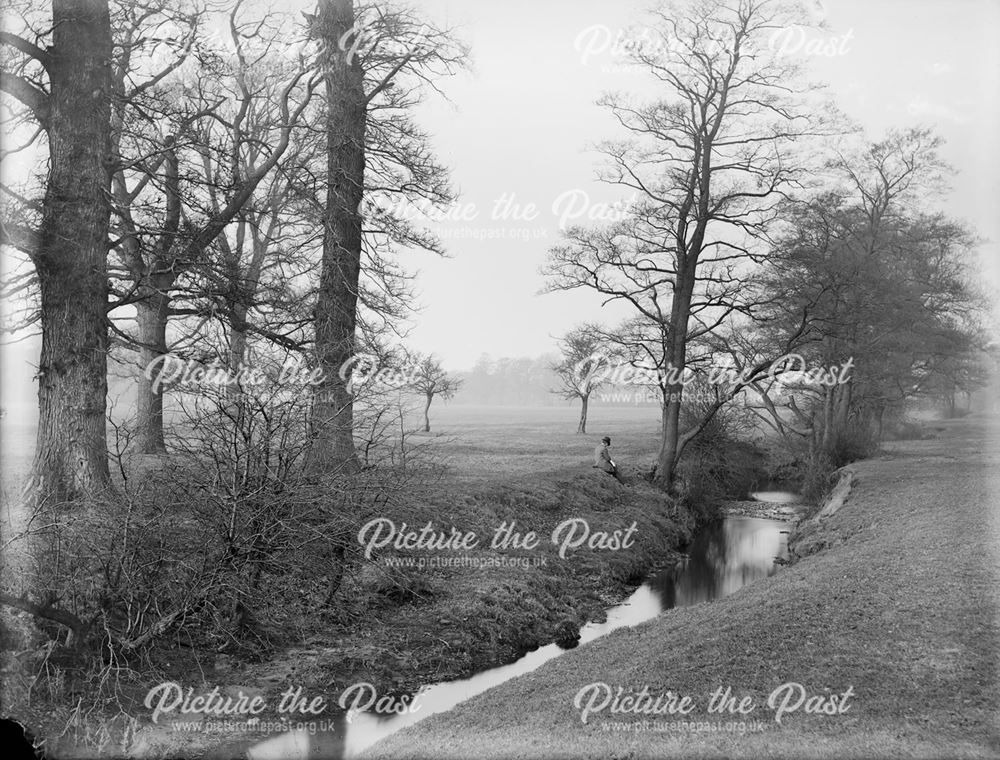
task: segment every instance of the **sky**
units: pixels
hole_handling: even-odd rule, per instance
[[[454,26],[473,52],[471,69],[438,83],[448,98],[431,96],[416,115],[441,160],[450,167],[460,201],[448,218],[433,225],[447,244],[448,258],[413,252],[403,254],[403,265],[417,272],[418,312],[411,321],[408,345],[438,355],[449,370],[469,369],[479,356],[535,356],[555,350],[555,339],[580,321],[616,322],[624,315],[589,292],[543,293],[545,282],[540,273],[549,249],[558,242],[560,225],[608,218],[623,195],[595,181],[598,141],[622,136],[622,131],[596,102],[605,91],[652,92],[650,82],[613,50],[610,44],[624,28],[641,26],[647,0],[505,0],[409,0],[438,25]],[[1000,47],[994,43],[1000,28],[1000,3],[992,0],[809,0],[814,19],[826,21],[827,30],[808,34],[827,44],[806,46],[795,36],[785,41],[787,55],[802,56],[812,78],[827,81],[829,96],[875,140],[891,127],[930,126],[947,141],[941,153],[956,168],[952,191],[939,199],[943,210],[968,222],[985,241],[977,253],[982,284],[992,292],[1000,292],[1000,144]],[[7,409],[33,406],[36,340],[1,346],[0,394]]]
[[[606,91],[647,91],[649,80],[601,45],[624,28],[641,23],[646,1],[514,0],[502,4],[459,0],[416,0],[432,19],[459,27],[472,49],[473,70],[441,84],[452,105],[437,100],[421,112],[421,124],[433,135],[435,148],[451,170],[464,201],[477,204],[481,217],[473,224],[449,223],[457,236],[468,226],[504,238],[447,240],[450,258],[438,260],[415,255],[422,309],[408,339],[420,349],[437,353],[448,367],[468,368],[482,352],[497,356],[537,355],[555,349],[555,338],[582,320],[615,323],[621,314],[602,308],[599,295],[583,292],[543,294],[540,271],[550,247],[558,241],[560,216],[569,209],[571,220],[586,221],[573,213],[585,193],[594,205],[619,198],[593,180],[600,156],[591,149],[599,140],[623,136],[596,101]],[[797,35],[781,41],[789,55],[805,56],[810,77],[828,83],[828,95],[875,140],[891,128],[928,125],[947,141],[941,154],[957,170],[950,195],[941,199],[943,211],[966,220],[989,242],[978,251],[985,285],[995,289],[1000,281],[1000,186],[997,136],[1000,132],[1000,47],[994,43],[1000,28],[1000,4],[991,0],[827,0],[812,4],[818,19],[824,16],[828,30],[808,34],[829,44],[808,48],[835,55],[809,54]],[[505,197],[536,204],[540,213],[532,223],[492,218],[493,203]]]

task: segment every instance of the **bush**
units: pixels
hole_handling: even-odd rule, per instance
[[[41,712],[48,736],[63,735],[72,747],[103,748],[113,739],[84,735],[82,716],[72,714],[73,695],[87,694],[87,704],[111,716],[129,686],[163,674],[166,661],[176,661],[180,644],[185,658],[213,660],[221,652],[252,660],[303,636],[303,626],[335,622],[350,603],[337,594],[348,567],[357,562],[357,530],[362,523],[404,497],[413,463],[349,473],[333,470],[318,476],[305,468],[309,439],[302,395],[236,396],[205,394],[188,402],[184,433],[169,455],[152,463],[140,457],[141,470],[130,463],[128,450],[118,451],[120,483],[114,494],[94,503],[39,505],[24,531],[7,547],[22,558],[17,574],[7,573],[2,591],[5,683],[4,704],[17,704],[19,713]],[[407,599],[426,589],[403,589],[398,580],[385,590],[392,598]],[[127,430],[120,430],[119,441],[128,442]]]
[[[834,469],[841,467],[852,462],[867,458],[876,453],[878,449],[878,441],[875,433],[870,426],[860,423],[855,423],[833,432],[825,449],[825,455]]]
[[[687,446],[677,471],[680,491],[685,501],[691,508],[705,512],[705,517],[714,516],[714,506],[724,499],[745,499],[763,471],[764,453],[747,441],[751,427],[743,409],[729,405],[719,410]],[[703,418],[705,402],[693,401],[682,408],[682,429],[692,427]]]
[[[823,501],[835,485],[835,475],[837,468],[829,457],[818,453],[806,458],[800,466],[801,487],[800,491],[804,499],[809,503],[817,505]]]
[[[878,440],[871,427],[861,424],[854,424],[832,434],[825,449],[811,451],[803,458],[800,470],[802,484],[801,493],[808,502],[818,504],[824,500],[836,483],[835,473],[843,466],[869,457],[878,451]]]

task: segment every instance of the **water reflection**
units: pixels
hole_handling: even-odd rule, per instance
[[[751,498],[756,501],[780,504],[796,504],[802,501],[801,495],[792,490],[788,490],[790,484],[778,481],[771,481],[763,484],[750,494]]]
[[[748,583],[776,572],[775,557],[787,558],[787,537],[780,532],[786,527],[783,523],[757,518],[731,518],[708,526],[702,530],[691,545],[688,561],[672,573],[660,573],[646,583],[656,589],[660,596],[661,609],[690,605],[713,600],[729,595]]]
[[[333,760],[348,757],[349,753],[345,752],[346,721],[344,715],[338,715],[322,730],[311,730],[301,729],[274,736],[254,746],[247,751],[247,757],[253,760]]]
[[[580,643],[584,644],[618,628],[636,625],[669,609],[718,599],[734,592],[748,583],[773,574],[777,569],[774,558],[787,558],[786,524],[780,521],[745,517],[733,517],[705,526],[691,544],[687,560],[675,568],[654,575],[631,595],[627,601],[610,609],[604,622],[587,624],[580,630]],[[488,670],[465,679],[435,684],[426,688],[416,701],[417,710],[400,715],[384,716],[367,713],[354,714],[349,722],[343,714],[333,719],[332,731],[318,731],[311,735],[305,730],[294,731],[273,737],[250,748],[246,755],[252,760],[307,760],[351,758],[381,739],[430,715],[450,709],[459,703],[512,678],[529,672],[565,652],[559,646],[552,644],[528,653],[516,662]]]

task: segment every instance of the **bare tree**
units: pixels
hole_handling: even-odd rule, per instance
[[[164,452],[163,390],[155,360],[171,351],[167,329],[171,317],[197,312],[189,305],[174,305],[185,276],[197,269],[203,273],[215,247],[231,262],[233,253],[225,233],[234,224],[239,242],[247,237],[247,209],[262,182],[276,171],[312,98],[315,80],[308,77],[309,62],[278,57],[291,33],[269,13],[262,18],[245,18],[239,2],[224,17],[235,55],[230,59],[210,54],[201,55],[194,76],[173,75],[181,58],[170,63],[143,88],[126,89],[135,60],[135,39],[151,36],[137,24],[151,24],[149,13],[125,25],[116,77],[122,110],[118,146],[138,158],[121,162],[113,184],[119,238],[116,246],[124,267],[125,286],[120,292],[120,305],[135,303],[137,336],[122,336],[139,350],[138,400],[139,450],[144,453]],[[156,195],[162,196],[162,210],[152,210]],[[260,251],[261,231],[258,226],[255,240]]]
[[[623,96],[607,96],[602,102],[631,135],[631,140],[604,146],[609,165],[603,179],[633,191],[638,197],[624,220],[601,230],[570,229],[564,242],[553,250],[547,270],[553,290],[590,287],[610,301],[620,300],[632,305],[640,318],[662,327],[665,397],[656,481],[670,489],[679,459],[696,430],[681,430],[682,378],[689,364],[688,347],[717,330],[735,315],[751,313],[755,306],[748,283],[755,265],[768,253],[769,234],[782,200],[801,182],[804,164],[793,155],[795,141],[824,129],[814,106],[806,107],[793,64],[769,53],[768,38],[784,20],[778,7],[764,0],[715,1],[668,5],[654,14],[662,45],[635,47],[635,60],[661,83],[666,95],[652,103],[635,105]]]
[[[250,356],[255,363],[274,348],[311,370],[316,304],[321,289],[313,273],[322,263],[321,245],[326,234],[327,147],[325,102],[316,102],[299,117],[284,156],[237,213],[232,222],[200,258],[163,268],[172,277],[170,307],[174,337],[169,349],[195,358],[216,357],[236,373]],[[397,248],[444,253],[438,240],[407,217],[407,205],[418,201],[440,206],[452,201],[446,169],[436,162],[425,135],[412,121],[413,106],[419,101],[413,92],[387,86],[367,102],[362,246],[356,299],[356,335],[367,346],[387,331],[397,331],[413,299],[409,286],[410,276],[394,261]],[[234,165],[248,173],[273,130],[285,123],[277,109],[274,85],[280,81],[280,67],[271,71],[273,41],[293,35],[286,17],[272,12],[252,24],[235,16],[239,5],[228,18],[235,48],[248,50],[216,77],[224,84],[211,86],[210,73],[221,66],[214,62],[185,89],[183,103],[205,103],[205,114],[190,105],[185,111],[196,113],[183,144],[188,157],[185,219],[210,218],[219,212],[219,196],[231,185]],[[376,87],[389,63],[398,59],[378,55],[365,37],[352,51],[365,65],[366,89]],[[230,111],[216,105],[228,82],[241,79],[252,91],[249,97],[238,97],[239,131],[219,127]],[[395,51],[410,44],[416,20],[394,16],[379,17],[386,45]],[[156,418],[153,431],[163,430]]]
[[[594,390],[606,383],[607,371],[611,369],[612,357],[607,341],[602,338],[597,328],[592,325],[583,325],[570,330],[559,342],[561,357],[552,367],[561,382],[561,387],[554,391],[563,397],[571,400],[579,399],[581,403],[581,411],[577,429],[577,434],[585,434],[586,430],[589,401]]]
[[[907,400],[930,392],[955,370],[972,361],[980,340],[975,326],[982,303],[969,285],[967,254],[974,246],[974,238],[961,224],[925,209],[926,201],[941,189],[943,165],[937,153],[940,141],[924,129],[891,133],[884,139],[838,155],[829,168],[828,184],[835,189],[805,203],[790,205],[785,213],[790,226],[768,268],[767,287],[772,295],[766,331],[772,340],[784,338],[789,329],[789,314],[806,306],[810,313],[803,353],[814,366],[854,366],[836,385],[765,381],[758,384],[759,401],[754,410],[779,433],[807,439],[811,452],[838,461],[851,452],[839,453],[854,435],[861,443],[881,435],[885,413],[900,413]],[[974,384],[972,374],[962,378]]]
[[[412,389],[422,395],[425,399],[424,412],[424,432],[430,432],[429,409],[435,397],[446,399],[453,397],[462,384],[461,380],[449,375],[443,368],[439,360],[432,355],[412,354],[408,362],[413,369]]]

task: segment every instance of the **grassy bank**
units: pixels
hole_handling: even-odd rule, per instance
[[[591,620],[600,619],[605,607],[620,600],[656,566],[677,560],[676,548],[688,538],[694,525],[691,515],[641,480],[624,486],[603,473],[587,469],[553,480],[536,476],[515,484],[497,483],[475,487],[455,497],[439,491],[425,495],[405,513],[385,515],[399,527],[403,522],[417,529],[430,522],[436,529],[476,533],[479,546],[470,550],[382,550],[353,568],[338,598],[348,607],[331,612],[322,630],[332,634],[310,646],[297,646],[266,662],[241,668],[238,677],[249,682],[273,680],[345,685],[361,681],[371,682],[382,692],[407,692],[429,682],[458,678],[512,660],[529,650],[556,640]],[[568,521],[573,519],[574,540],[599,533],[622,536],[633,526],[631,546],[622,549],[568,548],[561,558],[558,551],[569,534]],[[534,530],[539,543],[534,549],[490,548],[495,532],[505,523],[522,535]],[[442,563],[461,562],[462,567],[434,567],[439,557]],[[551,534],[562,524],[558,545]],[[412,559],[414,566],[398,566]]]
[[[301,686],[304,692],[334,697],[349,684],[368,682],[381,694],[404,694],[432,682],[455,679],[515,659],[525,652],[553,641],[570,641],[583,622],[602,619],[604,609],[625,597],[655,566],[671,563],[694,527],[695,517],[637,476],[649,458],[656,427],[637,415],[619,447],[629,481],[626,486],[590,467],[592,446],[601,435],[577,436],[530,420],[498,431],[456,427],[420,440],[445,466],[443,474],[410,480],[406,498],[379,512],[357,516],[359,523],[380,518],[418,531],[429,522],[437,532],[475,533],[479,544],[474,549],[400,550],[386,545],[365,558],[360,542],[350,555],[343,582],[333,604],[309,606],[287,602],[279,625],[264,631],[271,643],[259,658],[228,649],[211,650],[181,642],[156,648],[140,661],[116,663],[99,696],[87,683],[47,698],[34,685],[17,677],[5,679],[4,707],[65,757],[99,749],[103,756],[230,756],[238,742],[202,734],[181,735],[152,727],[143,700],[149,688],[168,679],[201,693],[218,686],[225,693],[261,694],[272,705],[288,686]],[[535,548],[491,548],[491,540],[504,522],[522,535],[533,530],[539,539]],[[608,540],[558,550],[573,530],[573,538],[605,534]],[[278,600],[294,591],[294,579],[277,579],[271,591]],[[12,629],[4,643],[12,650],[31,649]],[[628,547],[611,548],[616,530],[620,540],[629,535]],[[460,566],[434,566],[437,558],[460,561]],[[564,526],[557,542],[551,537],[560,524]]]
[[[997,431],[979,420],[949,424],[936,440],[891,443],[878,458],[851,465],[858,477],[847,503],[819,527],[824,540],[809,556],[723,600],[670,611],[642,625],[611,634],[377,744],[365,756],[376,758],[466,757],[997,757],[1000,752],[998,653],[1000,649],[1000,582]],[[590,684],[606,684],[612,692],[690,695],[695,709],[687,716],[614,712],[611,704],[581,720]],[[708,714],[709,696],[720,687],[750,701],[747,714]],[[800,684],[809,700],[781,716],[767,702],[778,688],[789,683]],[[806,705],[834,714],[806,713]],[[789,685],[790,707],[799,698]],[[778,707],[786,692],[779,691],[773,706]]]

